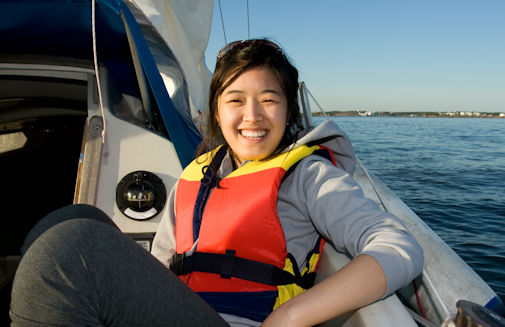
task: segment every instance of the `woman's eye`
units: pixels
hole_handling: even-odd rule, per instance
[[[262,102],[267,103],[272,103],[276,102],[276,100],[271,98],[266,98],[268,99],[263,99]]]

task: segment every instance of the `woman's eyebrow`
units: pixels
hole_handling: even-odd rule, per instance
[[[245,92],[244,91],[236,89],[235,90],[234,89],[224,92],[224,95],[232,94],[237,93],[241,94]]]
[[[261,94],[268,93],[273,93],[277,95],[278,95],[282,94],[278,91],[274,89],[266,89],[262,91],[261,90]]]

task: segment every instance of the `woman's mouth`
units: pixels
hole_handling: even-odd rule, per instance
[[[240,134],[245,138],[250,139],[260,139],[264,137],[267,133],[267,131],[265,130],[240,130]]]

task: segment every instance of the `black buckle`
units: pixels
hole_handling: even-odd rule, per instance
[[[185,272],[183,271],[184,265],[184,258],[186,257],[185,253],[181,254],[177,253],[175,253],[172,258],[172,263],[171,261],[170,269],[178,276],[183,274]]]
[[[235,256],[236,251],[234,250],[227,249],[225,253],[220,275],[221,278],[230,279],[232,276],[234,264]]]

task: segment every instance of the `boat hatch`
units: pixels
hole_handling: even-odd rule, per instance
[[[0,164],[3,178],[2,183],[1,197],[6,205],[4,206],[0,242],[0,256],[16,255],[26,234],[39,218],[59,207],[72,203],[77,169],[87,111],[88,80],[57,77],[19,75],[20,71],[11,70],[10,75],[0,74]]]

